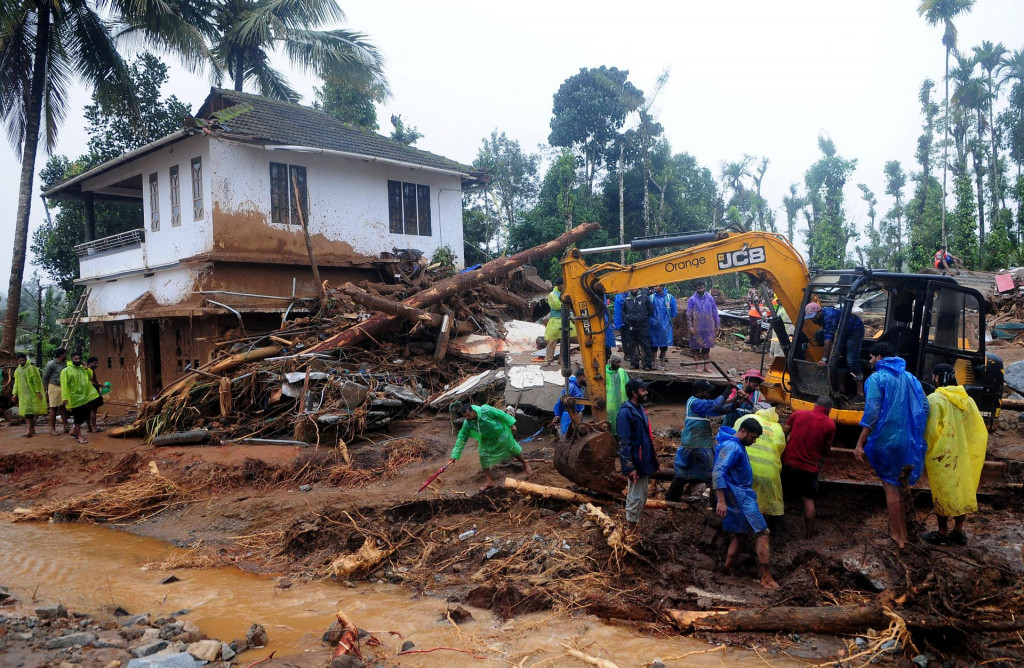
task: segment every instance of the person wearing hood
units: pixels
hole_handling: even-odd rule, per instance
[[[623,327],[621,333],[625,355],[630,361],[631,369],[638,369],[642,362],[643,370],[653,370],[653,356],[651,346],[650,322],[653,315],[653,306],[650,296],[646,290],[631,290],[623,301],[622,316]]]
[[[88,424],[90,413],[101,397],[93,385],[87,369],[83,366],[81,353],[77,351],[71,355],[71,363],[60,372],[60,380],[62,399],[66,404],[71,413],[74,423],[71,433],[76,439],[79,444],[88,444],[83,435],[82,427]]]
[[[733,411],[737,403],[746,400],[746,395],[741,392],[728,399],[726,395],[733,390],[727,386],[725,394],[713,398],[715,387],[709,380],[699,380],[694,383],[693,394],[687,401],[685,411],[685,421],[674,463],[674,478],[666,495],[668,501],[680,501],[688,486],[702,483],[710,488],[712,480],[712,472],[715,462],[714,451],[715,441],[712,431],[711,418],[723,416]]]
[[[748,369],[741,377],[741,382],[734,387],[733,394],[729,396],[728,401],[734,401],[737,392],[744,393],[744,398],[735,401],[733,411],[726,415],[723,421],[723,425],[730,426],[738,422],[741,418],[752,414],[755,410],[755,405],[763,400],[760,388],[764,380],[763,376],[757,369]]]
[[[533,471],[522,455],[522,448],[515,439],[514,431],[515,417],[497,408],[487,405],[478,406],[456,402],[449,407],[449,411],[454,414],[460,414],[464,419],[451,455],[450,465],[459,460],[467,441],[471,438],[477,440],[480,465],[485,477],[485,484],[481,487],[481,491],[495,484],[490,469],[494,466],[510,459],[514,458],[523,466],[525,475],[530,475]]]
[[[755,412],[748,417],[757,421],[762,426],[762,432],[755,442],[746,449],[751,466],[753,478],[753,489],[756,494],[758,507],[771,529],[784,514],[784,507],[781,474],[782,467],[781,456],[786,447],[786,439],[775,408],[766,402],[760,402],[755,405]],[[738,431],[744,417],[733,427]]]
[[[860,424],[862,430],[855,449],[855,457],[862,462],[865,456],[881,480],[886,494],[891,537],[901,549],[905,546],[907,538],[906,520],[901,485],[914,485],[923,471],[925,447],[924,433],[929,411],[929,405],[919,381],[907,371],[905,361],[895,355],[891,344],[880,342],[872,345],[870,361],[874,371],[865,384],[865,410]]]
[[[629,377],[625,369],[621,369],[622,356],[617,353],[611,356],[609,362],[606,366],[606,409],[612,435],[617,437],[617,417],[619,408],[627,401],[626,386],[629,381]]]
[[[937,545],[967,545],[967,537],[963,530],[966,514],[978,511],[977,492],[987,448],[988,433],[984,421],[975,402],[957,382],[954,367],[947,364],[937,364],[933,370],[933,382],[937,389],[927,397],[929,409],[925,433],[927,445],[925,463],[939,529],[921,535],[926,542]],[[953,529],[949,530],[949,518],[953,518]]]
[[[562,299],[561,290],[564,282],[560,277],[556,282],[554,287],[547,297],[547,302],[550,309],[550,313],[546,324],[544,337],[546,344],[544,366],[549,366],[553,363],[556,344],[560,343],[561,339],[562,317],[561,319]],[[570,339],[576,335],[574,323],[570,322]]]
[[[733,535],[727,553],[724,570],[731,571],[749,535],[755,536],[755,549],[761,574],[760,583],[767,589],[777,589],[778,585],[772,577],[770,570],[769,528],[758,507],[756,495],[753,488],[753,474],[747,450],[762,433],[762,426],[756,419],[748,417],[742,420],[738,431],[724,426],[718,432],[713,475],[713,484],[717,500],[716,513],[722,520],[722,528]]]
[[[570,376],[565,387],[555,405],[553,410],[555,418],[559,423],[559,432],[560,438],[564,438],[572,422],[572,411],[583,413],[584,405],[574,400],[585,398],[583,389],[586,385],[585,378],[580,377],[580,372],[575,376]],[[567,397],[573,400],[566,401]]]
[[[14,372],[14,382],[12,394],[12,402],[17,403],[19,415],[25,419],[27,424],[27,433],[23,436],[32,438],[35,434],[35,416],[47,414],[47,403],[43,393],[43,385],[39,369],[31,363],[26,354],[20,352],[17,356],[18,365]]]
[[[653,310],[649,325],[652,350],[657,350],[658,370],[667,370],[667,348],[673,344],[673,320],[677,315],[677,302],[674,296],[666,292],[663,285],[654,286],[651,299]]]
[[[688,300],[686,313],[689,336],[689,346],[695,362],[702,362],[701,368],[695,371],[699,373],[709,373],[710,349],[714,347],[714,343],[720,328],[720,319],[715,298],[706,291],[706,282],[701,280],[696,282],[696,291]]]

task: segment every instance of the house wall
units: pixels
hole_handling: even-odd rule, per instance
[[[458,266],[463,266],[462,201],[460,177],[429,171],[326,155],[288,151],[269,151],[256,147],[213,141],[210,146],[213,168],[213,244],[215,252],[238,256],[269,256],[276,262],[306,263],[306,251],[301,227],[297,225],[274,225],[270,219],[270,162],[306,166],[309,204],[308,221],[318,264],[339,264],[379,257],[380,252],[398,248],[416,248],[428,256],[445,244],[456,254]],[[390,234],[387,183],[388,179],[430,186],[432,236]]]
[[[124,311],[132,301],[137,299],[149,291],[159,305],[173,305],[184,301],[195,289],[197,284],[209,270],[209,264],[195,266],[179,265],[144,273],[136,273],[118,278],[93,280],[86,283],[90,290],[88,301],[88,313],[90,317],[105,316],[115,312]]]

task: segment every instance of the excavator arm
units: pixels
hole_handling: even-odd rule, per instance
[[[580,249],[571,249],[561,262],[564,282],[562,299],[569,307],[577,327],[584,371],[588,382],[588,404],[592,406],[598,419],[604,418],[603,408],[599,407],[596,400],[605,397],[605,364],[604,337],[606,325],[605,295],[616,294],[642,288],[739,272],[747,273],[768,284],[778,297],[780,304],[793,319],[798,314],[809,279],[808,268],[795,248],[781,235],[757,231],[741,233],[721,232],[702,236],[713,240],[626,266],[616,263],[606,263],[588,266]],[[679,245],[678,239],[667,240],[665,244]]]

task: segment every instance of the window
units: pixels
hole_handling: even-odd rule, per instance
[[[158,177],[158,173],[152,173],[149,177],[150,210],[151,218],[151,231],[155,232],[159,231],[160,227],[159,200]]]
[[[181,225],[180,185],[179,180],[179,165],[173,165],[169,171],[171,210],[171,227],[177,227]]]
[[[305,167],[271,162],[270,167],[271,195],[271,218],[273,223],[285,225],[289,224],[300,225],[305,221],[308,223],[309,208],[308,203],[307,176]],[[298,198],[295,197],[298,190]]]
[[[191,176],[192,188],[193,214],[194,220],[200,220],[204,218],[203,201],[202,171],[201,157],[196,157],[191,160]]]
[[[426,236],[432,236],[430,209],[430,186],[388,180],[389,229],[391,233],[398,234]]]

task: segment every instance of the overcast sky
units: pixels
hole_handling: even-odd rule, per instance
[[[816,137],[823,132],[833,139],[841,156],[859,161],[846,190],[848,215],[860,226],[867,220],[856,183],[865,183],[878,195],[880,215],[892,205],[884,192],[884,162],[898,158],[908,173],[916,169],[912,155],[922,126],[917,93],[926,76],[941,86],[944,57],[940,27],[930,27],[916,13],[919,0],[863,0],[843,3],[818,0],[718,0],[714,2],[623,2],[559,0],[496,3],[459,1],[344,1],[349,28],[365,32],[383,52],[393,95],[378,112],[382,131],[390,131],[389,116],[396,112],[425,135],[416,146],[467,163],[474,159],[482,138],[497,128],[532,151],[547,140],[553,95],[562,82],[583,67],[612,66],[628,70],[635,85],[648,91],[665,67],[672,73],[655,109],[675,152],[690,152],[720,180],[721,162],[739,160],[745,153],[771,158],[762,192],[784,222],[781,200],[791,182],[803,183],[804,172],[820,156]],[[987,39],[1013,50],[1024,48],[1024,0],[977,0],[973,12],[956,20],[961,50]],[[6,238],[12,239],[20,168],[9,146],[0,149],[0,225]],[[57,152],[75,156],[85,150],[82,109],[89,99],[87,90],[73,92]],[[209,91],[209,80],[176,67],[165,90],[197,108]],[[310,103],[315,80],[294,72],[291,81]],[[44,220],[37,179],[32,212],[32,229]],[[10,275],[10,249],[0,252],[0,276]],[[281,57],[276,65],[290,71]],[[42,151],[36,167],[46,163]]]

